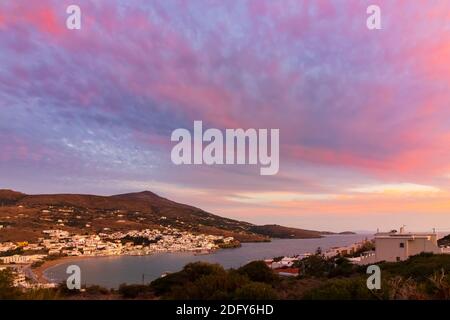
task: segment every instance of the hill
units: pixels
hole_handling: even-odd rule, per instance
[[[323,235],[353,235],[357,233],[350,231],[346,231],[335,233],[337,232],[324,231],[319,232]]]
[[[231,236],[242,242],[269,241],[269,237],[286,238],[316,238],[321,237],[321,233],[317,231],[289,228],[276,225],[259,226],[246,222],[226,218],[215,215],[195,207],[175,202],[159,196],[151,191],[147,191],[109,196],[102,196],[82,194],[51,194],[29,195],[9,190],[0,190],[0,225],[4,226],[0,234],[0,241],[28,241],[36,239],[42,235],[42,230],[56,228],[79,233],[85,233],[123,231],[136,229],[157,228],[164,226],[170,226],[185,231],[216,235]]]
[[[450,246],[450,235],[448,235],[438,240],[438,245],[441,246]]]
[[[259,226],[255,225],[250,227],[249,230],[255,233],[267,236],[271,238],[288,238],[292,239],[301,238],[321,238],[322,236],[321,232],[317,231],[308,230],[293,228],[286,227],[274,224],[272,225],[265,225]]]
[[[8,205],[9,204],[13,204],[17,202],[17,201],[27,195],[25,195],[25,194],[11,190],[5,189],[1,190],[0,191],[0,206]]]

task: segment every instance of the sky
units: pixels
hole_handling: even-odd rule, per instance
[[[446,0],[413,1],[315,0],[170,0],[50,1],[1,0],[0,5],[0,187],[30,193],[88,193],[105,195],[150,190],[176,201],[193,205],[219,215],[260,224],[271,223],[320,230],[389,230],[404,225],[411,230],[450,230],[450,2]],[[178,128],[192,129],[194,120],[202,120],[204,128],[280,128],[280,170],[276,176],[260,176],[259,166],[239,165],[174,165],[170,160],[172,132]],[[66,7],[75,3],[81,7],[82,30],[68,30]],[[381,9],[382,30],[368,30],[366,7],[376,3]]]

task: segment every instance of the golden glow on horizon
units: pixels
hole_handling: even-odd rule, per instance
[[[395,219],[400,216],[411,217],[423,216],[424,224],[428,215],[440,215],[444,217],[450,213],[450,191],[430,185],[410,183],[384,183],[356,186],[345,190],[341,193],[306,193],[286,191],[258,192],[260,191],[204,189],[184,186],[179,184],[161,183],[157,181],[148,182],[128,181],[127,187],[134,189],[147,189],[175,201],[195,206],[215,214],[228,216],[241,219],[254,219],[260,217],[275,217],[279,215],[296,218],[316,216],[318,220],[333,217],[354,220],[356,225],[360,219],[373,219],[370,217],[386,217],[386,215]]]
[[[338,197],[338,195],[330,194],[307,194],[287,192],[248,192],[244,193],[239,193],[233,196],[225,198],[233,202],[250,203],[259,204],[276,203],[280,203],[296,201],[320,201],[333,199]]]
[[[425,214],[429,213],[448,214],[450,210],[450,193],[439,188],[432,186],[409,183],[400,183],[396,184],[375,184],[349,189],[348,193],[338,194],[307,194],[287,192],[250,192],[236,193],[232,196],[226,197],[226,200],[234,202],[237,207],[246,206],[235,210],[244,211],[251,216],[251,211],[263,212],[274,214],[282,210],[283,214],[292,215],[312,214],[351,215],[379,214],[384,213],[420,213]]]
[[[358,193],[375,194],[381,194],[404,195],[412,195],[410,194],[419,195],[423,195],[436,194],[442,191],[438,188],[433,186],[423,185],[411,183],[398,183],[396,184],[384,184],[368,185],[350,189],[349,191]]]

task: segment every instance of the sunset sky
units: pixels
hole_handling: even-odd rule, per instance
[[[107,195],[135,191],[150,190],[176,201],[194,205],[216,214],[257,223],[273,223],[306,228],[332,231],[390,229],[405,225],[412,230],[450,230],[450,2],[446,0],[433,1],[329,0],[181,0],[49,1],[1,0],[0,5],[0,187],[31,193],[90,193]],[[205,128],[280,128],[280,172],[273,176],[260,176],[258,166],[227,165],[219,166],[176,166],[170,161],[171,134],[177,127],[192,130],[194,120],[202,120]],[[82,9],[82,30],[68,30],[65,25],[66,6],[77,3]],[[374,2],[382,8],[382,30],[368,30],[366,8]]]

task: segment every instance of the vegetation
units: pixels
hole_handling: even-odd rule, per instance
[[[254,233],[261,234],[267,236],[271,238],[292,239],[315,238],[321,238],[322,236],[321,232],[317,231],[300,229],[296,228],[291,228],[278,225],[262,225],[260,226],[252,226],[248,229]]]
[[[450,273],[450,255],[442,254],[444,255],[436,255],[429,253],[422,253],[402,262],[392,263],[394,262],[388,263],[387,262],[380,264],[380,267],[383,272],[393,275],[397,275],[405,278],[409,278],[420,282],[425,281],[438,272],[444,271],[445,274]]]
[[[0,257],[3,257],[17,255],[22,255],[24,251],[22,247],[18,247],[18,248],[10,250],[4,251],[5,252],[0,252]]]
[[[131,242],[134,244],[132,245],[142,245],[146,246],[152,243],[155,243],[159,241],[160,239],[160,237],[151,240],[145,237],[138,236],[134,237],[128,235],[121,239],[121,241],[122,243]]]
[[[224,239],[219,239],[221,240],[216,240],[215,243],[216,244],[220,247],[219,248],[225,249],[236,248],[240,247],[241,245],[240,241],[236,240],[231,241],[226,243],[222,240]]]
[[[310,290],[304,294],[303,299],[310,300],[324,300],[328,299],[337,300],[365,300],[375,298],[367,288],[365,278],[358,277],[356,278],[340,278],[334,279],[327,281],[319,287]]]
[[[278,278],[268,266],[262,261],[254,261],[249,263],[238,269],[239,273],[245,276],[250,280],[256,282],[260,282],[269,284],[273,284]]]
[[[353,253],[345,256],[348,257],[358,257],[363,253],[367,251],[371,251],[375,250],[375,243],[372,241],[366,241],[360,248]]]
[[[230,299],[274,299],[278,297],[273,287],[277,279],[271,270],[262,262],[253,262],[236,270],[226,270],[218,264],[210,264],[201,262],[191,263],[185,266],[182,271],[168,275],[152,282],[151,286],[156,295],[160,296],[165,299],[194,299],[207,300]]]
[[[64,221],[64,230],[71,228],[71,232],[80,233],[86,231],[86,224],[90,225],[88,232],[100,232],[106,228],[112,231],[121,231],[137,229],[151,229],[169,225],[180,230],[189,232],[234,237],[238,242],[224,244],[224,247],[237,247],[242,242],[270,241],[270,237],[279,238],[322,238],[321,232],[273,225],[257,226],[247,222],[221,217],[191,206],[175,202],[161,197],[149,191],[109,196],[102,196],[73,194],[29,195],[9,190],[0,190],[0,221],[5,221],[3,230],[0,234],[0,242],[13,241],[34,241],[41,236],[42,231],[55,226],[56,221],[60,220]],[[141,239],[129,239],[136,242],[146,243]]]
[[[367,279],[366,268],[351,264],[345,256],[327,259],[318,253],[300,261],[294,265],[302,270],[302,274],[297,278],[288,278],[278,277],[261,261],[252,262],[236,270],[224,270],[221,266],[202,263],[190,263],[181,271],[154,281],[151,286],[156,296],[166,299],[297,299],[313,299],[364,300],[375,299],[379,300],[398,299],[450,299],[450,255],[440,255],[424,254],[412,257],[407,261],[395,263],[381,263],[380,267],[382,271],[382,289],[372,291],[367,288]]]
[[[238,289],[236,291],[235,295],[235,299],[242,300],[274,300],[279,298],[276,293],[270,285],[263,283],[252,282],[244,285]]]
[[[450,246],[450,235],[448,235],[438,240],[438,245],[441,246]]]
[[[365,267],[353,265],[344,256],[326,260],[319,252],[295,264],[302,271],[300,276],[295,278],[278,277],[263,261],[254,261],[238,269],[225,270],[221,265],[198,262],[188,264],[180,271],[155,280],[147,285],[121,285],[118,290],[111,290],[97,286],[90,286],[81,291],[69,291],[63,283],[58,288],[50,289],[23,290],[13,287],[13,273],[7,269],[0,272],[0,299],[196,299],[200,300],[293,299],[337,299],[341,300],[374,299],[386,300],[399,299],[450,299],[450,255],[420,254],[402,262],[390,263],[385,262],[379,264],[382,271],[381,278],[381,290],[369,290],[366,284],[367,276]]]
[[[429,299],[450,299],[450,255],[435,255],[426,253],[411,257],[407,260],[402,262],[389,263],[385,262],[379,264],[382,274],[382,279],[381,290],[369,291],[366,285],[367,275],[365,274],[366,268],[349,265],[344,262],[346,258],[340,258],[333,261],[323,262],[331,271],[322,273],[321,277],[328,276],[319,285],[311,289],[303,295],[304,299],[387,299],[391,300],[396,299],[410,299],[414,300]],[[317,276],[318,271],[311,273],[306,273],[304,277]],[[329,270],[326,267],[321,270]],[[332,262],[334,267],[329,266]],[[316,262],[317,258],[311,260]]]
[[[13,272],[9,269],[0,271],[0,300],[47,300],[58,299],[60,296],[59,290],[51,289],[33,289],[24,291],[17,288],[13,286]]]
[[[146,285],[131,285],[121,284],[118,291],[121,296],[126,299],[132,299],[141,298],[152,297],[152,291],[150,286]],[[97,288],[98,293],[106,294],[105,289]],[[93,290],[90,287],[89,290]]]
[[[17,290],[13,288],[13,279],[12,274],[10,270],[2,270],[4,271],[0,271],[0,300],[10,299],[14,299],[14,297],[18,294]]]

